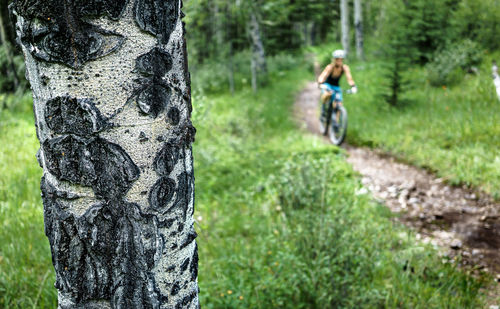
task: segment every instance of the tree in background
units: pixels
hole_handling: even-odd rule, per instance
[[[388,18],[391,22],[387,22],[382,25],[381,31],[383,39],[380,46],[381,54],[383,59],[382,72],[384,79],[381,85],[380,91],[382,96],[388,104],[394,107],[403,105],[402,95],[406,89],[407,80],[403,77],[410,64],[415,58],[413,42],[408,39],[407,33],[403,26],[405,22],[408,22],[407,18],[408,14],[398,13],[407,9],[407,5],[402,1],[397,0],[392,2],[392,6],[386,5],[384,18]]]
[[[257,59],[253,51],[255,46],[261,46],[257,50],[265,51],[264,55],[268,58],[283,53],[288,55],[298,53],[302,47],[312,44],[322,43],[331,35],[333,26],[338,16],[338,7],[329,1],[314,2],[307,0],[273,0],[254,2],[235,0],[193,0],[188,2],[185,8],[187,12],[186,22],[191,30],[187,35],[192,69],[196,75],[198,68],[209,66],[213,74],[207,74],[198,85],[212,85],[219,90],[229,84],[229,90],[242,85],[246,79],[251,79],[252,73],[251,66],[252,58]],[[253,13],[260,33],[260,44],[255,44],[249,29],[255,29],[255,22],[252,28]],[[223,44],[217,43],[221,33],[223,34]],[[224,82],[216,82],[223,77]]]
[[[463,39],[468,38],[481,44],[484,48],[492,50],[500,48],[500,41],[498,38],[498,34],[500,31],[500,0],[484,0],[480,1],[472,0],[460,0],[453,4],[454,13],[453,11],[452,22],[453,26],[458,29],[458,38]]]
[[[195,130],[191,124],[190,86],[180,0],[158,1],[30,1],[16,0],[13,8],[18,17],[17,25],[33,92],[37,132],[41,145],[38,159],[44,171],[41,186],[44,209],[45,232],[49,240],[55,269],[60,308],[195,308],[199,307],[197,279],[198,257],[193,217],[194,207],[194,177],[191,145]]]
[[[12,78],[14,85],[14,89],[18,88],[20,83],[17,75],[17,71],[14,62],[12,48],[9,40],[7,34],[6,27],[7,23],[5,23],[4,18],[0,12],[0,40],[3,47],[4,51],[7,61],[9,70],[8,71],[8,75]]]
[[[251,39],[252,45],[252,58],[251,62],[252,82],[252,88],[254,92],[257,92],[258,84],[265,84],[267,77],[267,67],[266,56],[262,39],[260,27],[259,22],[257,15],[257,9],[255,5],[252,5],[250,16],[249,31],[249,35]]]
[[[342,40],[342,44],[343,48],[348,56],[349,56],[350,49],[349,28],[349,13],[348,0],[340,0],[340,10],[341,22]]]
[[[355,21],[356,43],[356,50],[358,59],[363,60],[364,60],[364,49],[363,28],[363,19],[362,0],[354,0]]]
[[[16,92],[20,93],[24,91],[26,87],[26,81],[22,73],[24,66],[22,60],[21,52],[15,48],[15,32],[9,17],[8,1],[4,0],[0,0],[0,43],[2,44],[2,48],[0,51],[0,71],[1,75],[0,82],[0,92]]]

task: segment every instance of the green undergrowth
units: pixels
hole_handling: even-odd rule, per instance
[[[361,186],[358,178],[347,163],[343,152],[299,131],[290,119],[294,95],[303,86],[304,74],[295,70],[255,96],[245,90],[232,97],[228,95],[195,98],[195,105],[198,109],[194,116],[198,132],[195,149],[197,192],[197,217],[199,229],[201,303],[207,308],[333,308],[341,307],[364,308],[388,307],[395,308],[470,308],[481,306],[480,287],[484,282],[480,279],[474,279],[443,263],[434,249],[417,243],[411,233],[391,222],[391,215],[383,205],[372,202],[368,196],[357,194]]]
[[[287,73],[254,96],[247,88],[234,95],[194,96],[194,122],[198,130],[197,139],[194,145],[196,185],[196,216],[200,257],[200,298],[203,308],[378,308],[477,308],[483,306],[481,291],[486,279],[472,277],[458,270],[450,263],[444,263],[433,248],[416,242],[411,232],[392,223],[391,215],[384,206],[373,202],[368,195],[359,194],[361,185],[358,177],[346,162],[342,151],[300,131],[292,121],[292,106],[295,94],[303,87],[305,77],[303,68]],[[0,222],[0,308],[55,308],[56,296],[49,246],[43,231],[42,209],[38,185],[41,173],[34,156],[38,147],[29,100],[26,96],[14,109],[3,111],[0,117]]]
[[[9,109],[0,110],[0,238],[0,308],[56,308],[56,292],[53,287],[55,276],[52,268],[51,257],[48,241],[44,234],[43,221],[43,213],[39,187],[41,172],[35,157],[39,145],[37,140],[31,106],[32,102],[30,93],[19,99],[9,99]]]
[[[443,85],[433,88],[428,82],[425,69],[415,68],[408,72],[407,76],[410,81],[409,89],[404,96],[408,103],[404,106],[397,108],[389,108],[380,94],[380,86],[383,82],[380,62],[372,61],[354,63],[351,68],[360,91],[358,95],[347,97],[346,104],[350,118],[348,141],[353,144],[364,145],[381,149],[413,164],[430,169],[452,184],[464,184],[478,187],[500,199],[500,156],[498,150],[500,143],[500,102],[497,98],[491,76],[491,59],[499,59],[500,53],[494,55],[486,55],[477,75],[461,75],[462,80],[455,86]]]

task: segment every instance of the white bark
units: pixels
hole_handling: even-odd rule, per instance
[[[46,233],[50,240],[59,293],[59,308],[198,308],[197,253],[193,223],[194,191],[191,139],[194,132],[189,119],[191,111],[190,86],[183,27],[180,17],[181,0],[173,0],[161,6],[160,2],[148,3],[142,0],[125,1],[122,13],[112,19],[109,13],[79,15],[70,10],[63,12],[50,12],[50,5],[63,5],[53,0],[30,5],[17,1],[18,35],[21,39],[29,80],[32,86],[38,138],[42,146],[38,155],[44,174],[42,182]],[[93,54],[81,59],[79,49],[86,48],[67,42],[74,57],[74,63],[64,63],[65,51],[43,44],[55,38],[50,34],[40,41],[30,31],[44,27],[58,35],[51,22],[66,26],[67,20],[74,18],[69,23],[73,40],[82,34],[81,29],[95,31],[104,40],[90,49]],[[155,14],[167,8],[179,13],[171,21],[171,30],[145,19],[151,6],[156,8]],[[161,14],[148,17],[161,19]],[[44,15],[46,11],[55,15]],[[57,17],[65,15],[66,20]]]
[[[256,16],[253,11],[250,17],[250,25],[249,30],[252,41],[252,60],[251,64],[252,78],[252,86],[254,91],[257,91],[258,85],[259,80],[265,80],[267,73],[267,65],[264,46],[262,41],[260,27],[259,23]]]
[[[364,58],[364,49],[363,28],[363,21],[362,4],[362,0],[354,0],[355,19],[356,41],[356,50],[358,59],[363,60]]]
[[[342,40],[342,44],[343,48],[348,56],[349,56],[350,49],[349,30],[349,15],[348,0],[341,0],[340,4],[341,22]]]
[[[497,94],[499,101],[500,99],[500,77],[498,73],[498,68],[496,64],[493,64],[492,68],[493,78],[493,82],[496,89]]]

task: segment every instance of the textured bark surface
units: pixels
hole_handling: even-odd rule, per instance
[[[349,15],[348,0],[341,0],[340,2],[341,24],[342,40],[342,44],[343,48],[348,56],[349,56],[350,49],[349,30]]]
[[[267,75],[267,65],[264,46],[261,36],[260,26],[256,15],[252,12],[250,16],[249,33],[251,38],[252,44],[252,58],[251,62],[252,82],[252,87],[255,93],[258,87],[259,79],[264,82]]]
[[[364,59],[364,48],[363,27],[363,21],[362,4],[362,0],[354,0],[355,20],[356,42],[356,47],[357,57],[362,60]]]
[[[59,308],[195,308],[199,306],[197,279],[198,259],[193,222],[194,202],[194,178],[191,146],[195,131],[190,121],[191,107],[189,78],[180,0],[53,0],[49,1],[17,0],[12,7],[18,18],[17,31],[26,58],[27,74],[32,86],[38,138],[42,144],[37,158],[44,171],[41,186],[44,205],[45,231],[50,243],[56,275],[55,285],[59,292]]]

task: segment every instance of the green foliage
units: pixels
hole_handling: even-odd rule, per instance
[[[498,34],[500,30],[500,0],[483,0],[479,1],[475,0],[461,0],[456,11],[453,16],[452,22],[458,30],[461,38],[468,38],[479,43],[485,48],[492,50],[500,48],[500,42],[498,39]]]
[[[404,60],[399,57],[397,57],[392,60],[384,64],[385,71],[383,76],[387,79],[381,83],[382,87],[385,86],[385,89],[383,89],[381,95],[385,100],[388,104],[394,107],[403,105],[403,103],[408,101],[402,100],[402,96],[407,84],[403,79],[403,73],[405,69],[405,64]]]
[[[395,38],[399,40],[398,44],[403,44],[405,47],[405,54],[408,59],[415,63],[424,64],[428,62],[432,57],[436,49],[455,39],[454,32],[450,22],[450,17],[456,6],[457,0],[414,0],[410,1],[400,0],[386,0],[385,11],[386,16],[381,17],[380,22],[383,23],[379,34],[380,40],[383,44],[382,49],[384,53],[387,45],[391,45],[393,39]]]
[[[228,63],[214,61],[210,61],[200,65],[192,67],[192,73],[193,87],[195,91],[203,93],[217,93],[228,92],[229,86],[229,81],[230,67]],[[249,50],[235,54],[232,60],[235,88],[240,89],[250,84],[250,55]],[[294,55],[287,53],[281,53],[267,58],[267,62],[271,77],[283,75],[285,71],[298,67],[302,63],[302,59],[300,55]]]
[[[483,54],[478,44],[470,40],[465,40],[461,42],[451,44],[442,50],[436,52],[434,60],[427,65],[428,78],[431,85],[436,86],[448,85],[449,86],[458,84],[463,78],[465,74],[481,63]]]
[[[334,30],[335,21],[338,17],[338,4],[326,1],[290,0],[252,1],[226,0],[194,0],[185,3],[187,36],[190,56],[197,63],[203,63],[210,59],[217,59],[221,62],[227,61],[232,49],[234,53],[243,51],[251,47],[247,31],[251,12],[257,14],[260,21],[265,50],[268,55],[273,55],[285,52],[295,52],[304,46],[324,42]]]
[[[13,58],[17,76],[20,82],[19,89],[15,89],[14,77],[13,77],[11,72],[12,70],[5,53],[5,49],[0,45],[0,93],[16,92],[21,93],[27,88],[27,82],[25,78],[25,69],[24,60],[22,55],[17,55]],[[2,107],[0,104],[0,110]]]
[[[196,106],[202,105],[201,115],[194,114],[199,134],[195,145],[197,188],[197,212],[200,228],[200,275],[201,303],[208,308],[266,308],[399,307],[468,307],[481,306],[479,290],[482,282],[462,274],[448,264],[443,265],[433,249],[419,245],[410,233],[392,224],[385,206],[372,203],[367,195],[356,195],[361,186],[339,149],[325,145],[317,139],[302,135],[289,119],[290,105],[294,98],[292,90],[300,88],[303,72],[296,71],[273,82],[255,97],[246,89],[233,97],[224,95],[206,97],[194,102]],[[413,266],[414,273],[404,270],[405,263]]]

